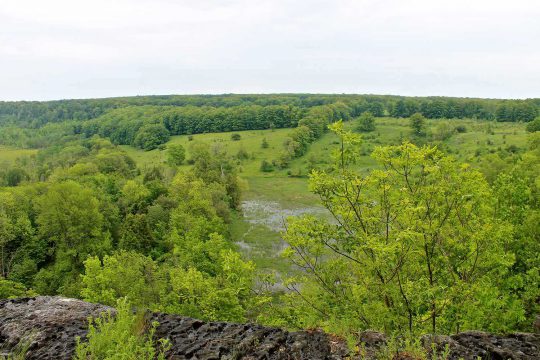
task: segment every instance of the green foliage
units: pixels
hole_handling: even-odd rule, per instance
[[[61,294],[113,305],[125,295],[138,307],[183,314],[210,320],[259,320],[286,327],[320,326],[346,335],[367,327],[406,333],[412,316],[413,332],[432,331],[433,303],[437,332],[475,328],[502,331],[527,330],[538,309],[539,270],[539,132],[532,132],[527,150],[523,125],[474,120],[493,119],[500,100],[415,98],[345,95],[224,96],[148,97],[50,103],[0,103],[0,142],[39,150],[1,146],[0,181],[0,190],[0,290],[6,296],[27,296],[32,288],[43,294]],[[280,234],[261,224],[274,215],[272,209],[253,214],[240,212],[240,200],[274,201],[286,211],[310,211],[320,196],[336,216],[325,223],[323,214],[288,223],[287,240],[296,247],[285,249],[286,260],[277,258],[282,251]],[[424,138],[412,137],[416,143],[436,143],[439,148],[410,146],[375,148],[407,139],[404,120],[379,117],[392,113],[401,118],[418,113],[425,117]],[[377,117],[377,134],[363,134],[364,143],[347,131],[356,125],[342,122],[367,112]],[[259,274],[247,259],[253,259],[263,270],[279,270],[276,287],[261,295]],[[444,156],[440,150],[472,163],[468,168]],[[307,194],[305,177],[312,171],[313,194]],[[478,248],[478,266],[472,271],[470,259]],[[429,279],[426,258],[433,264],[433,283]],[[137,146],[157,148],[148,152],[131,147],[137,138]],[[365,233],[353,210],[369,225]],[[230,141],[231,133],[242,131],[240,141]],[[188,165],[181,161],[179,153],[189,152]],[[487,185],[474,169],[481,169],[491,185]],[[291,260],[304,268],[298,271],[286,261]],[[446,208],[450,211],[445,223],[440,219]],[[517,103],[538,105],[532,99]],[[173,155],[178,145],[187,148]],[[390,223],[387,244],[385,223]],[[520,114],[507,121],[521,121]],[[411,182],[410,191],[402,168]],[[165,145],[169,135],[178,135]]]
[[[236,158],[239,160],[245,160],[249,159],[249,155],[247,151],[242,147],[237,151]]]
[[[38,275],[35,286],[37,291],[42,294],[49,294],[58,291],[72,295],[78,290],[68,290],[69,287],[76,286],[75,279],[84,260],[89,255],[103,254],[111,248],[111,238],[105,227],[106,225],[104,216],[100,209],[100,202],[91,190],[84,188],[73,180],[51,185],[46,193],[36,199],[37,216],[36,220],[39,226],[39,236],[49,242],[54,251],[55,265],[47,269],[42,269]]]
[[[274,165],[273,167],[272,163],[271,163],[266,160],[262,160],[260,167],[260,171],[265,172],[272,172],[274,169]]]
[[[237,133],[233,133],[232,135],[231,133],[231,140],[234,141],[239,141],[241,139],[241,135]]]
[[[352,166],[357,159],[359,140],[337,123],[333,128],[343,143],[342,149],[335,154],[335,165],[330,171],[313,171],[310,186],[333,216],[335,222],[316,220],[310,216],[290,221],[284,236],[289,245],[283,254],[304,271],[285,281],[291,292],[283,298],[288,307],[277,317],[302,327],[323,326],[331,331],[346,332],[362,327],[390,332],[449,332],[475,328],[495,331],[514,326],[523,318],[524,313],[517,297],[504,292],[504,280],[516,257],[505,249],[506,240],[514,234],[512,226],[494,219],[490,188],[480,173],[445,156],[436,149],[428,146],[419,148],[411,144],[376,148],[372,155],[381,166],[364,176],[356,172]]]
[[[0,277],[0,299],[14,298],[21,297],[29,297],[37,295],[36,293],[31,290],[26,289],[24,285],[16,282],[4,279]]]
[[[78,338],[74,358],[78,360],[96,359],[113,360],[119,359],[136,360],[142,359],[144,360],[165,359],[165,353],[170,346],[167,340],[160,339],[156,342],[153,338],[158,323],[146,324],[144,318],[143,314],[133,314],[130,306],[126,299],[122,299],[117,302],[117,313],[113,316],[110,312],[104,313],[101,317],[89,319],[89,327],[85,342]]]
[[[103,263],[97,258],[89,258],[85,263],[85,273],[82,277],[83,287],[81,294],[85,300],[111,305],[120,297],[128,297],[133,304],[139,307],[179,314],[209,320],[244,321],[248,310],[252,308],[254,301],[252,290],[254,278],[254,264],[243,261],[238,254],[226,249],[222,239],[215,238],[207,241],[207,247],[190,249],[189,257],[197,256],[201,258],[207,256],[211,257],[212,262],[201,262],[195,263],[178,255],[172,263],[159,264],[151,259],[135,252],[120,252],[104,258]]]
[[[150,150],[154,149],[158,147],[158,145],[163,144],[168,141],[170,135],[168,130],[161,124],[149,124],[141,127],[137,133],[133,142],[134,146],[138,147],[145,150]]]
[[[185,150],[183,146],[178,144],[174,144],[172,145],[168,145],[167,148],[167,159],[169,164],[177,166],[180,165],[184,162],[185,158]]]
[[[413,135],[420,137],[422,137],[426,135],[426,120],[423,115],[419,113],[415,113],[409,118],[410,126],[412,129]]]
[[[85,271],[81,278],[83,285],[81,292],[82,299],[92,302],[96,302],[111,306],[114,306],[119,298],[127,297],[133,305],[151,308],[155,308],[159,302],[159,297],[160,293],[163,289],[163,280],[158,273],[157,264],[151,259],[145,256],[135,252],[130,252],[122,251],[112,255],[106,255],[101,262],[98,257],[90,257],[84,263]]]
[[[20,184],[22,182],[29,179],[29,177],[27,173],[22,169],[18,168],[13,168],[8,170],[4,176],[7,185],[10,186],[16,186]]]
[[[540,131],[540,117],[538,117],[533,121],[529,122],[526,127],[526,130],[529,132],[536,132]]]
[[[375,122],[375,118],[372,113],[368,112],[364,112],[358,119],[357,121],[356,130],[360,132],[371,132],[376,130]]]
[[[528,102],[518,101],[503,101],[497,106],[496,111],[496,117],[497,121],[523,121],[528,122],[533,120],[537,116],[538,110],[534,105]]]
[[[445,121],[439,121],[435,128],[433,132],[433,139],[441,141],[445,141],[449,139],[453,136],[456,131],[456,127],[455,129],[449,122]]]
[[[231,159],[221,147],[217,146],[211,147],[206,143],[193,142],[190,149],[193,165],[193,174],[198,177],[208,184],[213,183],[224,186],[229,199],[229,204],[231,208],[238,208],[240,201],[240,184],[238,179],[236,167]]]

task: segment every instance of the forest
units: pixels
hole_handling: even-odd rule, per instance
[[[40,102],[0,102],[0,298],[46,295],[61,295],[113,306],[128,301],[131,306],[210,320],[247,321],[293,329],[320,328],[348,339],[366,328],[393,334],[448,334],[466,330],[483,330],[495,332],[529,331],[540,306],[540,99],[517,100],[361,95],[314,95],[310,94],[232,95],[155,96]]]

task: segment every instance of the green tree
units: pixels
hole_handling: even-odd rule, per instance
[[[4,279],[5,278],[0,277],[0,299],[4,299],[22,297],[27,297],[36,296],[37,294],[31,290],[28,290],[23,284],[8,280]]]
[[[264,159],[265,160],[262,160],[260,167],[260,171],[265,172],[271,172],[275,169],[274,168],[272,164],[272,163]]]
[[[375,118],[371,112],[366,112],[362,113],[358,120],[356,125],[356,129],[361,132],[370,132],[375,131],[376,128],[375,123]]]
[[[261,148],[265,149],[269,147],[269,144],[266,138],[267,137],[264,137],[261,143]]]
[[[183,146],[179,144],[173,144],[168,146],[167,147],[167,160],[169,164],[177,166],[182,164],[184,162],[185,158],[185,150]]]
[[[73,295],[67,288],[78,285],[75,278],[82,267],[83,261],[90,255],[105,254],[111,247],[111,237],[106,225],[104,217],[101,210],[99,201],[90,189],[84,187],[72,181],[65,182],[51,185],[47,192],[36,200],[37,219],[39,236],[49,242],[52,250],[54,249],[55,265],[48,269],[42,269],[39,284],[36,288],[40,294],[54,293],[60,291],[67,295]]]
[[[153,322],[148,330],[147,325],[142,312],[134,314],[127,299],[119,299],[116,305],[116,314],[113,316],[110,311],[96,318],[89,318],[88,333],[84,342],[78,337],[75,351],[74,360],[81,360],[93,359],[112,360],[121,359],[128,360],[165,360],[165,353],[170,346],[168,342],[163,339],[156,341],[153,338],[158,322]],[[160,344],[156,349],[155,343]]]
[[[6,182],[8,186],[16,186],[20,184],[22,182],[29,179],[29,175],[23,169],[17,168],[11,168],[13,169],[9,169],[5,175]]]
[[[364,177],[350,166],[357,160],[359,140],[356,135],[344,131],[340,123],[331,127],[342,140],[342,150],[336,155],[334,168],[329,171],[313,171],[309,186],[335,218],[333,223],[307,217],[290,221],[284,238],[290,244],[283,254],[304,271],[285,282],[292,291],[284,297],[292,306],[284,316],[302,326],[324,326],[332,331],[344,332],[368,328],[390,332],[411,331],[452,332],[471,328],[497,330],[498,326],[504,327],[523,316],[523,310],[516,298],[500,292],[499,281],[507,274],[514,257],[504,251],[505,242],[513,228],[494,220],[490,188],[480,173],[445,156],[434,147],[420,147],[407,143],[399,146],[377,147],[372,155],[381,166]]]
[[[133,145],[142,149],[146,150],[150,150],[154,149],[158,147],[158,145],[166,143],[169,139],[170,135],[168,130],[161,124],[148,124],[141,127],[138,131],[134,139]]]
[[[81,277],[83,286],[80,294],[84,300],[114,306],[119,298],[125,297],[129,298],[133,305],[156,310],[161,302],[160,295],[166,290],[166,284],[158,269],[158,265],[150,258],[138,253],[130,251],[121,251],[110,255],[104,256],[102,261],[97,257],[89,257],[84,263],[85,271]]]
[[[536,119],[532,121],[527,124],[526,129],[529,132],[535,132],[540,131],[540,117],[537,117]]]
[[[423,115],[419,113],[414,113],[409,119],[411,129],[412,127],[413,135],[417,136],[422,137],[426,135],[426,120]]]

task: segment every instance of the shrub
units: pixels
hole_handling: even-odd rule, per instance
[[[231,133],[231,140],[235,141],[239,141],[241,139],[241,135],[237,133],[233,133],[232,135]]]
[[[261,145],[262,148],[267,148],[269,147],[269,143],[268,143],[266,138],[263,138]]]
[[[415,113],[409,118],[410,124],[411,129],[412,127],[413,133],[414,135],[419,136],[425,136],[426,134],[426,121],[425,117],[421,114],[419,113]]]
[[[368,112],[364,112],[359,118],[357,123],[356,126],[357,131],[364,132],[371,132],[375,130],[375,119],[372,113]]]
[[[540,117],[538,117],[533,121],[528,123],[526,127],[526,130],[529,132],[535,132],[540,131]]]
[[[153,336],[158,323],[154,322],[151,324],[149,330],[145,331],[146,326],[143,314],[133,314],[126,299],[119,299],[117,305],[117,313],[114,317],[110,311],[97,318],[89,319],[89,330],[87,336],[87,342],[81,342],[81,338],[77,338],[77,344],[74,359],[79,360],[96,359],[111,360],[116,359],[137,360],[141,359],[146,360],[152,360],[156,359],[161,360],[165,360],[165,352],[169,346],[168,341],[161,339],[157,342],[161,343],[158,350],[154,347]]]
[[[265,172],[272,172],[274,169],[274,165],[266,160],[262,160],[260,168],[260,171]]]
[[[236,156],[236,158],[240,160],[244,160],[249,159],[249,155],[247,151],[243,148],[240,148],[237,153]]]
[[[185,150],[183,146],[179,144],[175,144],[173,145],[169,145],[167,148],[167,162],[172,165],[181,165],[185,159]]]
[[[146,150],[151,150],[157,148],[161,144],[166,143],[169,139],[170,135],[168,130],[161,124],[148,124],[141,127],[138,131],[133,144],[136,147]]]
[[[458,133],[465,133],[467,132],[467,128],[463,125],[458,125],[455,127],[455,131]]]

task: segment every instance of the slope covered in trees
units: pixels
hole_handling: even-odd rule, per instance
[[[143,125],[156,124],[162,125],[170,135],[237,130],[295,127],[304,115],[311,117],[310,108],[328,106],[334,113],[334,118],[346,119],[368,111],[377,117],[388,115],[404,119],[417,112],[430,119],[472,118],[502,121],[532,121],[539,113],[539,99],[520,100],[469,99],[461,98],[408,98],[393,96],[363,95],[342,95],[278,94],[273,95],[154,96],[80,100],[65,100],[45,102],[0,102],[0,144],[37,148],[45,146],[48,139],[58,141],[67,136],[78,137],[96,134],[110,138],[115,144],[134,144],[136,133]],[[138,142],[142,146],[154,147],[154,142],[146,144]],[[165,129],[155,130],[166,134]]]
[[[367,328],[393,333],[456,332],[471,329],[498,331],[528,330],[538,310],[539,288],[539,133],[525,124],[474,119],[432,119],[418,111],[405,119],[380,116],[389,111],[383,97],[363,98],[354,106],[354,96],[249,96],[240,103],[241,96],[208,97],[214,105],[168,104],[170,98],[159,98],[164,104],[132,104],[109,109],[92,119],[75,119],[30,126],[22,120],[1,128],[0,139],[20,148],[35,147],[15,158],[16,147],[0,148],[0,157],[11,152],[0,164],[0,297],[58,294],[113,305],[124,297],[137,307],[197,317],[204,320],[253,321],[292,328],[319,327],[349,337]],[[324,212],[291,219],[264,206],[260,219],[246,219],[246,197],[255,201],[318,202]],[[268,245],[270,233],[262,231],[268,216],[285,222],[275,244]],[[494,100],[477,100],[491,106],[501,105]],[[381,104],[383,113],[377,113],[375,103]],[[307,174],[312,195],[307,196]]]

